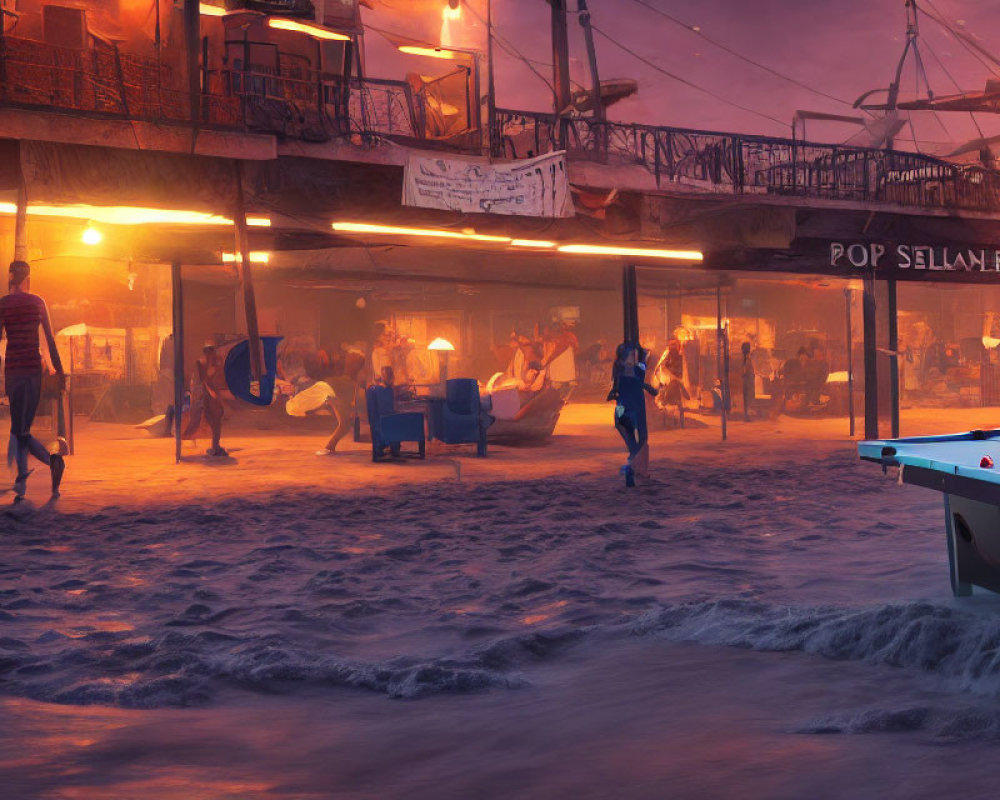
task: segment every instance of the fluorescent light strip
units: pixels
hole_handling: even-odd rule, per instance
[[[426,46],[419,46],[403,45],[398,47],[399,52],[407,54],[449,60],[455,60],[458,55],[455,51],[442,48],[437,48]]]
[[[199,10],[201,15],[210,16],[225,16],[227,12],[225,8],[205,3],[199,3]]]
[[[472,231],[459,231],[401,227],[363,223],[343,222],[336,222],[332,224],[333,229],[339,232],[366,233],[377,235],[397,235],[419,237],[442,238],[471,241],[495,242],[509,244],[512,240],[508,237],[479,234]]]
[[[584,255],[637,257],[642,258],[656,258],[689,261],[703,261],[703,254],[699,251],[694,251],[624,247],[579,244],[559,246],[558,250],[562,253]]]
[[[270,18],[268,24],[270,28],[305,33],[318,39],[344,41],[350,41],[351,37],[316,25],[312,25],[284,18]]]
[[[250,263],[263,264],[269,264],[270,253],[261,251],[250,251],[249,258]],[[222,255],[222,259],[224,263],[235,263],[238,261],[236,254],[224,252]]]
[[[28,205],[27,216],[71,218],[118,225],[169,224],[220,226],[234,225],[233,220],[221,216],[195,211],[120,206],[104,207],[79,204],[63,206],[37,205]],[[256,227],[271,227],[271,219],[264,217],[247,217],[247,224]],[[0,203],[0,215],[15,215],[18,207],[12,203]]]
[[[552,241],[520,239],[514,239],[509,243],[514,247],[544,249],[552,249],[557,247],[558,243]]]

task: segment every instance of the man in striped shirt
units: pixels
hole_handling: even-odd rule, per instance
[[[5,389],[10,405],[12,443],[18,470],[14,486],[15,502],[24,497],[28,475],[28,453],[51,468],[52,495],[57,497],[65,465],[60,453],[50,454],[43,444],[31,435],[31,427],[40,401],[43,366],[40,349],[39,327],[44,333],[52,364],[62,384],[65,380],[45,301],[28,291],[30,268],[26,261],[13,261],[9,271],[9,294],[0,298],[0,337],[6,335]]]

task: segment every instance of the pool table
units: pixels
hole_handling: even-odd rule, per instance
[[[857,444],[861,459],[881,464],[883,468],[898,467],[901,482],[938,490],[943,493],[951,583],[955,596],[971,595],[973,585],[1000,593],[1000,430],[976,430],[970,432],[947,435],[864,441]]]

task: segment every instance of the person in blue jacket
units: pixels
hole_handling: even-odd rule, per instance
[[[646,351],[636,343],[625,342],[618,346],[612,372],[613,386],[606,400],[616,400],[615,417],[615,426],[625,442],[629,453],[628,461],[622,469],[628,487],[635,486],[635,476],[647,477],[649,456],[647,427],[644,391],[655,397],[659,391],[646,382]]]

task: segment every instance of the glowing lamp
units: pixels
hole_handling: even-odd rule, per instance
[[[199,10],[201,15],[210,16],[225,16],[227,12],[225,8],[205,3],[199,3]]]
[[[304,33],[318,39],[326,40],[347,41],[351,40],[350,36],[333,31],[320,26],[283,18],[270,18],[268,22],[268,26],[273,29],[291,31]]]
[[[455,349],[454,345],[446,339],[440,337],[433,340],[427,347],[428,351],[454,351]]]
[[[81,238],[83,243],[90,246],[95,246],[101,243],[104,237],[100,231],[92,227],[88,227],[83,233]]]
[[[439,47],[408,45],[402,45],[397,48],[401,53],[448,60],[454,60],[460,55],[455,51]]]

